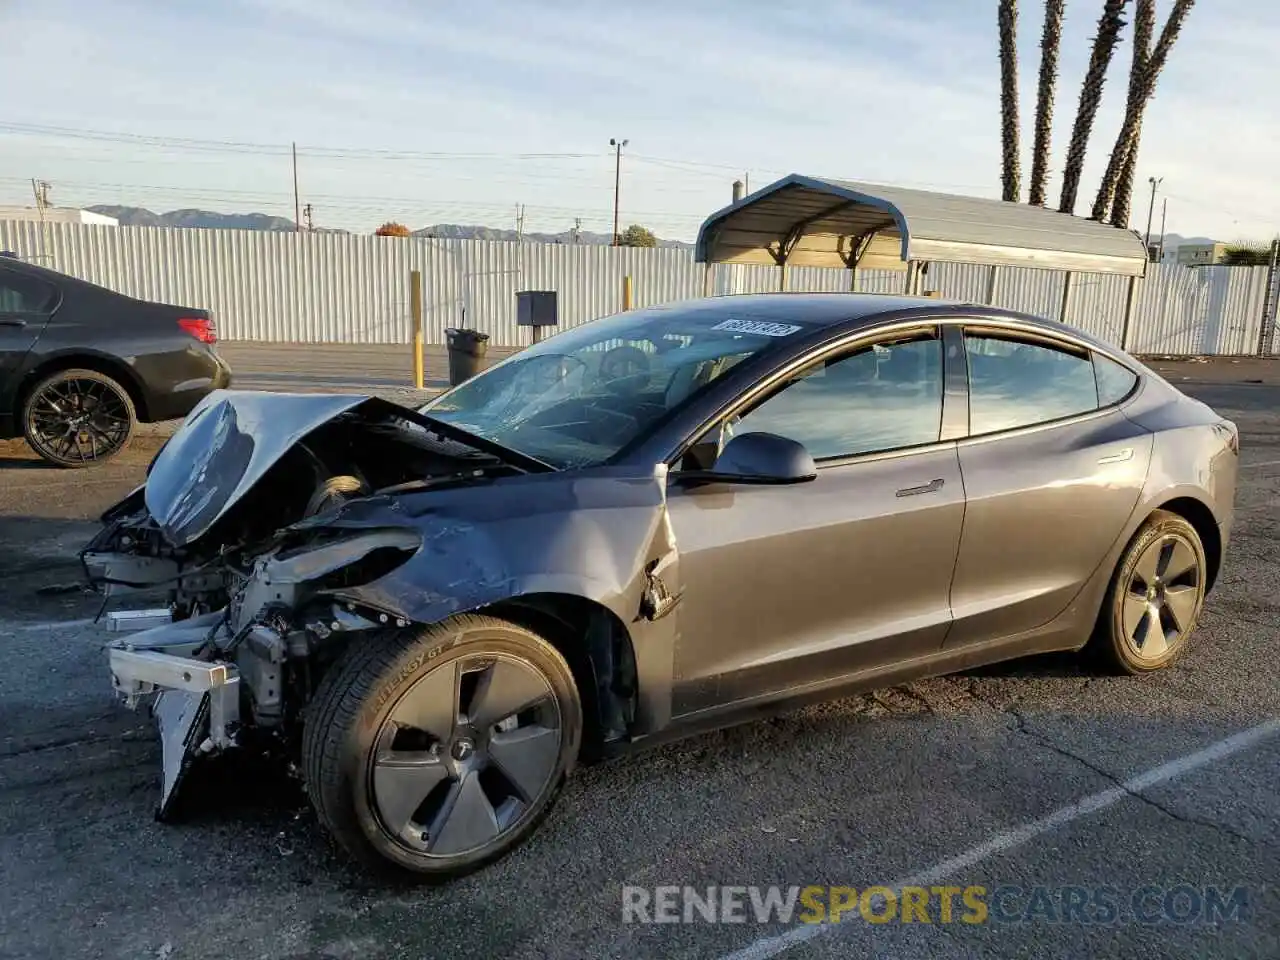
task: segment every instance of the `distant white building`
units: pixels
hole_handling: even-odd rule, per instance
[[[7,206],[0,206],[0,220],[63,223],[75,223],[111,226],[118,226],[120,221],[116,218],[77,208],[48,206],[42,212],[37,207]]]

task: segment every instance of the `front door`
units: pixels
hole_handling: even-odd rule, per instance
[[[933,327],[924,332],[822,358],[729,425],[733,433],[760,431],[784,435],[805,444],[819,465],[817,480],[790,486],[680,485],[677,470],[667,504],[679,552],[683,598],[679,606],[674,710],[678,716],[789,691],[886,663],[933,653],[940,649],[951,620],[948,594],[963,520],[964,492],[954,443],[940,442],[943,401],[942,345]]]

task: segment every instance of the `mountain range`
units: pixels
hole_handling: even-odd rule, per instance
[[[116,218],[121,225],[215,229],[237,229],[279,231],[295,231],[295,222],[286,218],[258,213],[227,214],[197,209],[181,209],[159,214],[141,207],[119,205],[95,205],[85,208],[92,212]],[[412,231],[413,236],[452,239],[475,239],[509,241],[521,239],[516,231],[475,225],[435,224]],[[525,233],[522,239],[527,242],[562,244],[607,245],[612,241],[612,235],[579,230],[575,239],[574,231],[567,230],[556,234],[540,233]],[[688,248],[690,244],[679,241],[658,239],[657,246]],[[317,232],[346,233],[350,231],[316,227]]]

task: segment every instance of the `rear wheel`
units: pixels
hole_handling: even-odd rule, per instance
[[[363,864],[420,879],[446,879],[469,873],[501,857],[523,842],[546,816],[577,756],[582,726],[582,709],[570,668],[556,649],[528,630],[497,618],[463,615],[423,629],[392,631],[359,639],[326,676],[308,710],[304,728],[303,759],[308,792],[323,824],[346,851]]]
[[[1205,594],[1207,566],[1203,544],[1194,527],[1179,515],[1159,510],[1148,519],[1126,549],[1110,586],[1093,643],[1096,651],[1107,665],[1121,673],[1136,674],[1149,672],[1169,666],[1184,650],[1200,614]]]
[[[111,460],[126,447],[132,434],[136,418],[135,408],[127,391],[115,380],[99,372],[85,369],[72,369],[55,373],[38,382],[27,397],[22,410],[24,435],[29,445],[43,459],[60,467],[77,468]]]

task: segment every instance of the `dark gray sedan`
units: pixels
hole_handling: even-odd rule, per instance
[[[130,703],[153,696],[166,759],[160,813],[173,817],[183,773],[195,758],[229,749],[272,748],[295,758],[322,822],[358,861],[425,878],[457,876],[504,855],[536,829],[575,763],[802,702],[1043,651],[1084,650],[1119,672],[1140,674],[1166,667],[1183,651],[1222,563],[1231,524],[1238,455],[1238,429],[1128,356],[1063,325],[975,305],[869,295],[772,295],[708,299],[621,314],[569,330],[521,352],[415,411],[368,397],[217,392],[203,401],[153,463],[146,485],[110,511],[84,558],[93,580],[110,594],[164,584],[174,620],[111,645],[113,684]]]

